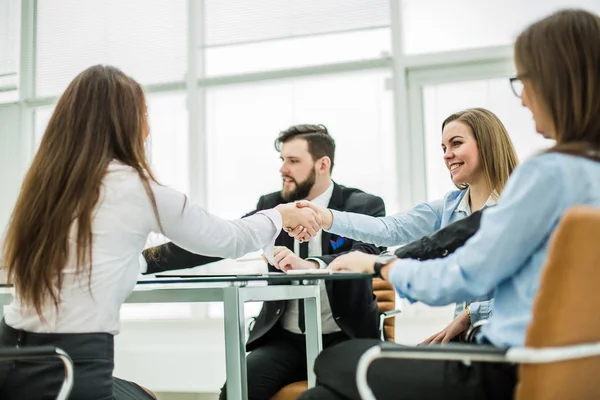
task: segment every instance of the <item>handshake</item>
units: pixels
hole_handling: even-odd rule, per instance
[[[278,205],[275,209],[281,214],[283,223],[283,230],[302,243],[309,240],[315,236],[321,228],[327,229],[331,227],[333,218],[331,211],[329,209],[318,206],[308,201],[304,200],[298,202]]]
[[[319,231],[323,228],[330,228],[332,223],[332,213],[326,208],[320,207],[308,201],[303,201],[298,202],[278,205],[275,209],[281,214],[283,223],[283,230],[300,242],[305,242],[316,236]],[[304,260],[296,255],[293,251],[283,246],[276,246],[273,253],[274,257],[274,266],[283,271],[287,271],[293,269],[317,269],[321,267],[317,261],[308,260]]]
[[[291,236],[301,242],[308,241],[318,233],[321,228],[330,229],[333,222],[333,216],[330,210],[304,200],[295,203],[283,204],[276,207],[282,217],[284,230]],[[337,271],[373,274],[377,256],[373,254],[368,254],[357,251],[352,251],[335,258],[327,267],[331,271]],[[304,260],[299,257],[291,250],[283,246],[276,246],[273,253],[274,257],[274,267],[283,271],[303,269],[318,269],[322,266],[318,261]]]

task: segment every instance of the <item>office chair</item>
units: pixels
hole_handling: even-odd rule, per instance
[[[0,348],[0,361],[18,361],[51,358],[53,357],[58,358],[62,361],[65,371],[65,379],[64,379],[59,392],[57,396],[57,400],[66,400],[71,392],[73,386],[74,372],[73,362],[66,352],[58,348],[47,346],[41,346],[37,347]]]
[[[368,350],[360,359],[356,376],[358,388],[362,399],[371,400],[375,398],[367,383],[367,372],[370,364],[377,359],[390,358],[441,360],[453,360],[466,362],[498,362],[519,364],[519,381],[515,390],[515,400],[536,400],[583,399],[600,398],[600,381],[597,376],[600,366],[600,321],[596,316],[600,307],[600,293],[597,288],[600,277],[600,247],[597,242],[600,237],[600,208],[579,206],[571,209],[565,214],[551,240],[548,260],[542,272],[539,289],[533,305],[532,320],[527,330],[524,346],[505,349],[472,345],[453,345],[404,348],[383,343]]]

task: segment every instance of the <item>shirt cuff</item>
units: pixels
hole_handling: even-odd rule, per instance
[[[481,320],[488,319],[491,315],[492,310],[490,301],[486,301],[482,302],[475,302],[471,303],[468,307],[469,307],[471,324],[473,324]]]
[[[321,259],[315,258],[308,258],[305,260],[310,261],[314,261],[318,263],[319,265],[319,269],[326,269],[328,265],[323,261]]]
[[[274,253],[273,255],[275,241],[279,235],[281,231],[282,227],[282,217],[278,210],[272,209],[266,210],[260,211],[256,214],[261,214],[269,218],[272,223],[274,228],[274,232],[269,242],[262,248],[264,256],[265,256],[271,265],[275,265],[274,258]]]
[[[407,281],[406,273],[403,271],[402,264],[406,265],[410,264],[416,260],[409,259],[400,259],[390,264],[390,270],[388,273],[388,281],[391,283],[395,290],[401,298],[406,298],[410,303],[414,303],[418,301],[410,297],[406,294],[410,289],[410,285]]]

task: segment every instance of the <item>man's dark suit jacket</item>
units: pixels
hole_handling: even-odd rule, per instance
[[[371,280],[338,280],[325,282],[333,316],[339,327],[351,338],[378,338],[378,308],[373,292]],[[335,210],[359,213],[378,217],[385,215],[385,207],[382,199],[353,188],[348,188],[334,183],[334,187],[328,207]],[[145,252],[148,263],[147,273],[155,273],[175,269],[188,268],[220,260],[220,258],[193,254],[171,243],[159,247],[158,258],[154,259]],[[286,309],[287,301],[265,302],[250,334],[247,344],[247,350],[251,351],[261,345],[265,336],[279,321]],[[317,257],[328,264],[340,254],[356,250],[366,253],[379,254],[381,250],[376,246],[345,238],[322,231],[322,257]],[[270,209],[287,202],[281,197],[281,192],[276,192],[262,196],[259,200],[256,210],[247,215],[251,215],[261,210]],[[282,231],[275,242],[275,246],[284,246],[294,251],[294,239]],[[269,271],[279,271],[269,264]]]

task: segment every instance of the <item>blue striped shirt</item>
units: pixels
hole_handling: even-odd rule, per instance
[[[441,305],[468,300],[494,290],[494,313],[480,335],[499,347],[523,346],[527,327],[531,320],[532,305],[538,290],[541,271],[547,257],[550,237],[565,212],[575,205],[588,205],[600,207],[600,163],[580,157],[554,153],[549,153],[528,160],[516,169],[509,181],[498,205],[484,213],[479,231],[464,246],[445,258],[420,262],[413,260],[398,260],[390,274],[390,280],[400,295],[412,301],[420,301],[432,305]]]

